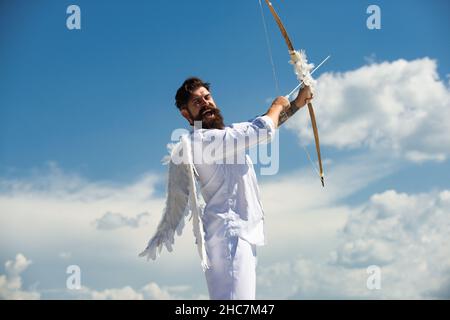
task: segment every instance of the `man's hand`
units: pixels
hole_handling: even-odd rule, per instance
[[[304,86],[299,92],[297,97],[290,103],[286,97],[281,96],[276,98],[273,102],[271,106],[266,114],[272,119],[276,127],[280,126],[288,119],[293,115],[301,108],[311,101],[313,97],[313,95],[309,86]]]
[[[271,108],[278,109],[281,111],[285,110],[290,107],[290,103],[288,99],[287,98],[283,96],[278,96],[272,103]]]
[[[309,86],[304,86],[299,92],[296,98],[293,102],[300,108],[304,106],[310,102],[313,98],[313,95]]]

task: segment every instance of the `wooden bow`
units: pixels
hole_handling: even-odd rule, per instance
[[[319,164],[319,168],[320,172],[319,173],[322,185],[324,188],[324,176],[322,163],[321,156],[319,138],[318,131],[313,106],[311,102],[307,103],[308,109],[311,120],[314,136],[317,155]],[[285,28],[280,18],[269,0],[265,0],[265,1],[269,8],[271,13],[273,16],[277,24],[288,47],[289,53],[292,59],[293,54],[295,54],[295,50]]]

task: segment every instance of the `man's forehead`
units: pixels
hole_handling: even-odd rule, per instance
[[[210,94],[210,93],[205,87],[201,87],[195,90],[191,93],[191,99],[198,97],[201,97],[205,95]]]

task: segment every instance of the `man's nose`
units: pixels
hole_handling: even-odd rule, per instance
[[[208,100],[206,99],[204,98],[206,97],[202,97],[201,100],[201,105],[204,106],[209,104]]]

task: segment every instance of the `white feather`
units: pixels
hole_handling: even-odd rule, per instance
[[[297,76],[297,79],[305,85],[310,87],[312,92],[314,93],[315,86],[317,81],[312,78],[311,71],[314,67],[314,64],[310,64],[308,63],[306,54],[304,50],[297,51],[295,50],[290,52],[291,59],[290,62],[294,67],[294,71]]]

